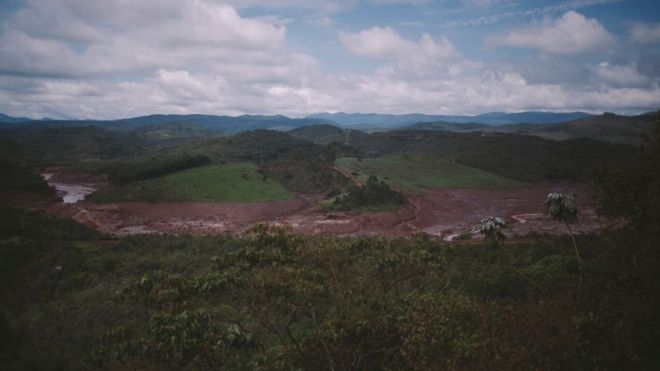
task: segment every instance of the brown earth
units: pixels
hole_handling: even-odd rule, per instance
[[[65,167],[59,166],[50,166],[41,171],[42,176],[46,176],[48,183],[53,182],[69,184],[91,183],[100,184],[107,184],[108,180],[107,175],[102,175],[79,172],[72,172]]]
[[[62,217],[68,217],[113,235],[124,235],[144,233],[179,233],[202,234],[237,233],[257,223],[284,224],[289,225],[297,232],[308,234],[367,235],[402,236],[421,231],[447,239],[452,239],[462,234],[469,234],[472,227],[486,216],[503,216],[509,225],[508,235],[526,236],[529,232],[556,234],[565,234],[565,226],[542,216],[542,208],[546,195],[551,192],[568,192],[576,194],[581,212],[580,221],[573,227],[576,232],[588,232],[602,228],[603,221],[597,218],[590,198],[591,190],[587,185],[574,183],[541,183],[522,188],[501,190],[469,189],[442,189],[428,190],[422,195],[409,195],[406,203],[396,211],[359,213],[329,212],[320,209],[318,205],[323,197],[319,195],[301,195],[294,200],[260,203],[208,203],[182,202],[97,204],[86,200],[72,204],[53,203],[44,208],[47,212]]]

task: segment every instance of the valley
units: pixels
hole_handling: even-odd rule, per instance
[[[585,117],[576,136],[572,122],[542,124],[532,132],[464,123],[419,123],[391,130],[363,131],[330,123],[291,121],[262,117],[253,122],[270,128],[225,131],[213,126],[216,119],[203,116],[203,124],[158,121],[169,116],[152,117],[85,126],[32,122],[0,130],[0,164],[5,177],[0,179],[0,294],[8,304],[0,320],[16,314],[29,342],[10,340],[16,355],[10,364],[43,369],[54,359],[66,369],[209,369],[220,368],[283,369],[324,369],[323,360],[330,357],[344,369],[431,368],[450,359],[455,369],[519,368],[562,369],[565,357],[576,364],[609,368],[618,362],[593,358],[611,354],[624,358],[631,354],[653,361],[642,346],[632,354],[613,345],[587,347],[575,339],[581,337],[599,344],[623,327],[652,322],[657,269],[655,183],[656,154],[630,140],[647,124],[628,126],[635,118]],[[623,336],[629,344],[646,344],[652,328],[644,325]],[[571,209],[574,219],[558,219],[553,212]],[[550,194],[568,201],[549,206]],[[602,136],[601,124],[617,136]],[[385,351],[391,359],[371,355]]]
[[[0,371],[325,371],[660,370],[660,0],[323,0],[0,0]]]
[[[400,209],[392,211],[359,213],[351,212],[327,212],[318,205],[323,199],[323,194],[299,194],[290,200],[272,201],[265,202],[254,198],[249,202],[110,202],[98,203],[91,200],[83,200],[81,190],[94,190],[94,185],[87,183],[76,184],[48,183],[57,190],[65,190],[62,203],[58,202],[46,206],[44,210],[55,216],[69,218],[103,232],[118,236],[147,233],[209,235],[227,233],[240,233],[257,223],[291,226],[294,232],[312,235],[370,236],[375,235],[398,237],[417,232],[423,232],[448,241],[462,235],[472,239],[471,230],[484,215],[498,215],[504,217],[509,225],[508,235],[521,238],[529,234],[565,234],[564,226],[542,216],[542,203],[546,195],[551,192],[563,191],[575,193],[580,201],[582,217],[575,227],[578,233],[587,233],[600,230],[607,221],[597,218],[591,199],[592,193],[588,185],[576,183],[539,183],[502,189],[484,188],[440,188],[419,190],[409,194],[406,202]],[[73,179],[65,174],[55,173],[55,179]]]

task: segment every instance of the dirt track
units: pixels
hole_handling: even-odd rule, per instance
[[[322,198],[318,195],[300,195],[296,200],[262,203],[203,203],[181,202],[97,204],[87,200],[72,204],[54,203],[45,207],[45,211],[58,216],[71,218],[105,232],[117,235],[144,233],[187,233],[196,234],[237,233],[256,223],[289,224],[295,231],[307,234],[368,235],[402,236],[421,231],[440,237],[450,239],[467,232],[485,216],[501,216],[506,219],[510,227],[506,234],[524,236],[530,232],[560,234],[565,232],[563,225],[549,220],[541,215],[543,201],[549,192],[559,191],[576,193],[582,215],[574,229],[579,232],[593,231],[601,228],[601,221],[596,217],[590,202],[590,189],[582,184],[538,184],[524,188],[503,190],[449,189],[428,190],[424,195],[409,195],[407,203],[398,210],[388,212],[354,213],[326,212],[319,209],[318,205]]]

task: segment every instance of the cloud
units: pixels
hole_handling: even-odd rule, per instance
[[[569,11],[554,22],[547,21],[539,25],[535,25],[503,34],[489,37],[485,40],[487,45],[496,47],[501,46],[531,48],[554,54],[570,54],[598,50],[609,47],[615,43],[614,37],[595,19],[588,19],[574,11]]]
[[[323,70],[323,64],[311,55],[294,51],[288,43],[286,17],[247,17],[234,7],[214,0],[134,0],[120,3],[102,0],[26,0],[25,6],[2,21],[0,33],[0,111],[17,116],[68,118],[116,118],[156,113],[194,113],[227,114],[258,113],[298,116],[319,111],[413,112],[470,114],[496,110],[518,111],[532,109],[577,110],[655,109],[660,99],[657,58],[650,58],[648,63],[636,63],[631,59],[607,58],[608,62],[595,65],[588,64],[578,55],[554,54],[548,64],[568,59],[586,77],[573,81],[572,77],[535,79],[520,72],[517,65],[494,66],[467,58],[448,38],[438,35],[422,34],[416,38],[404,37],[390,26],[368,28],[357,32],[341,32],[337,35],[340,44],[357,57],[375,60],[380,66],[373,71],[361,73],[331,73]],[[558,37],[548,30],[558,28],[564,18],[575,18],[570,32],[594,31],[583,24],[601,27],[599,23],[570,12],[559,20],[529,27],[537,36]],[[293,6],[296,1],[281,1],[276,6]],[[580,41],[580,50],[595,43]],[[322,18],[328,15],[310,15],[307,19]],[[314,27],[303,22],[294,27]],[[577,42],[560,33],[572,45]]]
[[[642,87],[647,86],[651,83],[651,79],[645,76],[641,75],[638,71],[636,64],[626,65],[612,65],[608,62],[602,62],[592,69],[598,80],[598,81],[609,86],[620,87]]]
[[[351,33],[339,32],[339,38],[342,44],[350,51],[356,55],[369,58],[384,59],[398,59],[407,58],[413,55],[419,55],[423,57],[444,59],[455,54],[456,50],[451,42],[444,38],[434,39],[427,34],[423,34],[421,38],[416,42],[403,39],[392,27],[374,27],[355,33]]]
[[[286,29],[269,21],[242,17],[230,6],[197,0],[184,2],[169,0],[158,1],[150,0],[132,1],[121,7],[116,3],[99,0],[52,0],[47,2],[33,1],[34,5],[20,11],[5,27],[0,37],[0,71],[6,74],[59,77],[85,77],[105,75],[149,73],[164,68],[174,69],[195,67],[217,69],[224,65],[238,64],[242,65],[249,64],[257,68],[270,64],[274,53],[283,49]],[[156,2],[159,6],[157,12],[151,8]],[[76,33],[72,30],[85,30]]]
[[[225,2],[239,9],[250,8],[254,8],[276,10],[283,10],[309,12],[321,14],[330,14],[348,10],[356,6],[359,0],[270,0],[266,1],[260,0],[226,0]]]
[[[286,28],[278,17],[244,18],[231,6],[208,0],[137,0],[121,4],[99,0],[29,0],[26,5],[5,23],[0,30],[0,74],[5,83],[1,87],[6,104],[0,106],[0,110],[25,109],[37,116],[114,117],[127,114],[187,110],[209,112],[238,112],[238,108],[256,111],[269,105],[259,106],[259,96],[266,96],[270,86],[300,86],[305,84],[318,62],[311,56],[289,51],[286,44]]]
[[[620,2],[624,0],[569,0],[560,2],[556,2],[543,6],[531,8],[520,8],[521,5],[527,3],[514,0],[462,0],[461,3],[466,6],[460,9],[459,13],[467,10],[469,12],[475,9],[488,12],[479,16],[466,19],[458,19],[443,23],[442,27],[446,28],[472,26],[479,26],[497,23],[507,20],[508,21],[515,18],[523,18],[527,19],[534,17],[545,16],[559,12],[574,11],[580,9],[606,4]]]
[[[375,4],[384,5],[396,4],[415,5],[421,5],[428,4],[433,2],[433,0],[369,0],[368,2]]]
[[[637,23],[632,26],[630,33],[630,37],[633,42],[640,44],[653,44],[660,43],[660,23]]]
[[[358,33],[350,33],[340,32],[339,37],[340,41],[348,50],[357,55],[369,58],[396,58],[401,55],[403,55],[415,48],[415,44],[405,40],[391,27],[374,27],[367,30],[363,30]]]
[[[360,57],[383,60],[387,63],[375,72],[379,75],[416,80],[443,78],[458,75],[466,70],[476,67],[478,64],[464,58],[451,42],[444,37],[433,37],[425,33],[416,41],[405,39],[391,27],[374,27],[355,33],[339,32],[339,39],[343,46],[352,53]]]

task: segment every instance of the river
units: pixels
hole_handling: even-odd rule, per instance
[[[84,200],[86,196],[92,193],[98,189],[98,185],[91,183],[87,183],[77,184],[54,181],[53,178],[54,173],[42,173],[41,175],[48,184],[56,190],[58,196],[62,197],[63,203],[69,204],[73,204],[78,202]]]

